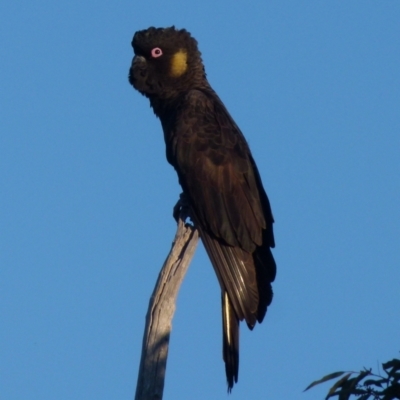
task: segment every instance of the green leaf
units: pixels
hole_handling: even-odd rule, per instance
[[[391,373],[390,377],[395,381],[399,381],[400,379],[400,373],[398,372],[393,372],[395,373]]]
[[[351,379],[346,380],[340,385],[341,389],[333,392],[332,396],[338,395],[338,400],[349,400],[351,395],[356,395],[358,396],[368,394],[368,391],[364,389],[358,385],[359,381],[363,379],[370,371],[363,371],[357,376]]]
[[[341,372],[337,372],[329,374],[320,379],[313,382],[304,390],[304,392],[317,385],[321,383],[325,382],[329,380],[334,379],[344,374],[346,372],[342,371],[339,371]]]
[[[400,385],[396,384],[391,386],[390,386],[383,390],[382,393],[384,395],[383,399],[386,400],[400,399]]]
[[[358,398],[358,400],[368,400],[369,398],[372,394],[365,394]]]
[[[335,395],[335,391],[345,383],[352,374],[352,372],[348,373],[336,382],[330,389],[325,399],[328,399],[334,395]]]
[[[355,384],[356,378],[352,378],[347,380],[340,385],[341,389],[336,392],[333,393],[333,395],[338,395],[338,400],[349,400],[351,394],[356,394],[357,390],[357,389],[354,388]]]
[[[363,383],[364,386],[370,386],[374,385],[375,386],[380,386],[378,387],[382,388],[382,383],[384,383],[388,381],[385,379],[373,380],[375,379],[369,379],[364,382]]]
[[[392,360],[382,364],[383,369],[387,372],[388,369],[392,368],[395,370],[391,372],[393,372],[400,369],[400,360],[398,359],[394,359]]]
[[[361,372],[360,373],[356,378],[355,376],[354,381],[352,387],[354,387],[362,380],[367,376],[371,374],[371,372],[370,370],[366,370]]]

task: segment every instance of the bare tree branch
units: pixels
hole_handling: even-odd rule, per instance
[[[176,308],[176,300],[179,289],[195,251],[198,240],[198,231],[192,226],[187,224],[180,218],[178,222],[178,229],[170,252],[160,272],[157,282],[150,300],[146,320],[146,324],[143,338],[141,358],[136,391],[135,400],[162,400],[164,383],[165,376],[169,342],[173,316]]]

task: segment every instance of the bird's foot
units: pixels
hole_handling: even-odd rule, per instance
[[[188,217],[190,217],[190,214],[189,201],[185,193],[181,193],[179,199],[173,209],[173,216],[177,223],[179,222],[179,219],[181,219],[185,222]]]

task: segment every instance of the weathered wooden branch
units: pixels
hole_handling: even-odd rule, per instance
[[[142,351],[137,383],[135,400],[162,400],[168,352],[169,341],[176,300],[179,289],[195,251],[198,240],[198,231],[192,226],[187,224],[180,218],[178,222],[178,229],[170,252],[161,270],[155,287],[149,303],[142,346]]]

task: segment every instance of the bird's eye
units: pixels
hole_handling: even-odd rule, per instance
[[[157,47],[151,50],[151,55],[153,58],[157,58],[161,56],[162,56],[163,53],[161,49]]]

